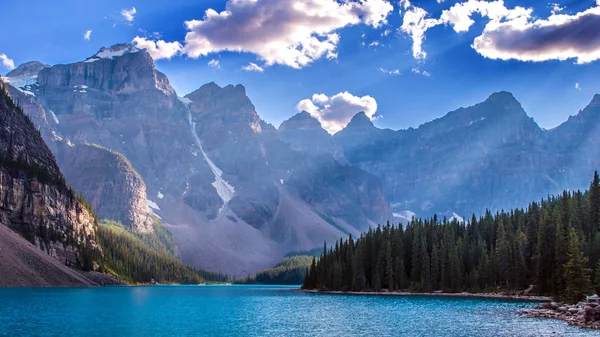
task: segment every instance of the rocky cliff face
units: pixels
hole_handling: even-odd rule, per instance
[[[70,146],[64,143],[60,143],[57,160],[66,179],[73,188],[84,196],[91,205],[99,218],[115,220],[129,227],[134,231],[141,233],[153,232],[153,222],[148,205],[146,195],[146,186],[142,179],[123,155],[99,146],[84,144]]]
[[[69,190],[49,148],[45,144],[40,135],[35,129],[33,124],[13,102],[4,88],[4,84],[0,81],[0,159],[2,163],[0,171],[0,223],[20,233],[29,241],[67,265],[82,266],[86,263],[82,251],[88,248],[94,249],[95,220],[92,214],[78,201],[73,192]]]

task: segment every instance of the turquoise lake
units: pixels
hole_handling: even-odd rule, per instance
[[[518,317],[519,310],[531,307],[534,303],[465,298],[366,296],[306,294],[292,291],[290,287],[264,286],[156,286],[152,287],[119,287],[64,289],[0,289],[0,336],[540,336],[599,335],[594,331],[571,327],[562,321]]]

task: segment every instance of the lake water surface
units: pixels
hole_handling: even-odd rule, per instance
[[[66,289],[0,289],[0,336],[539,336],[598,335],[597,332],[569,326],[562,321],[519,317],[518,312],[522,309],[532,307],[531,303],[469,298],[365,296],[308,294],[292,291],[290,287],[264,286],[155,286],[151,287],[117,287]]]

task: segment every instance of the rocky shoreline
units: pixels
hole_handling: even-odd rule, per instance
[[[332,294],[355,295],[370,295],[393,296],[421,296],[444,297],[480,298],[484,298],[508,300],[513,300],[531,302],[550,302],[552,298],[543,296],[515,295],[496,293],[471,293],[465,292],[457,293],[429,292],[425,293],[421,292],[400,292],[396,291],[390,292],[386,291],[380,292],[360,292],[352,291],[348,292],[338,291],[325,291],[301,289],[299,290],[306,293]]]
[[[521,317],[547,318],[563,320],[570,325],[578,326],[582,328],[600,329],[600,305],[596,303],[592,303],[580,302],[575,305],[566,305],[554,302],[547,302],[549,303],[544,303],[532,309],[521,311]]]

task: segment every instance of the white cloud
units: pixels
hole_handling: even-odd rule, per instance
[[[0,60],[2,61],[2,65],[6,68],[10,70],[12,70],[15,68],[15,64],[13,60],[9,58],[8,57],[6,54],[0,53]]]
[[[494,22],[499,22],[502,20],[516,20],[530,17],[532,10],[517,6],[513,9],[507,9],[504,5],[503,0],[491,1],[491,2],[479,0],[469,0],[462,3],[457,3],[448,9],[443,11],[440,18],[430,18],[429,13],[422,8],[411,5],[408,1],[404,3],[406,10],[400,30],[410,36],[413,41],[412,51],[414,59],[426,59],[427,53],[422,49],[422,45],[425,38],[425,34],[429,29],[442,24],[451,25],[456,32],[466,32],[474,24],[473,15],[478,14]]]
[[[185,22],[188,32],[185,39],[185,52],[193,58],[223,51],[246,52],[254,54],[268,66],[278,64],[296,68],[301,68],[323,57],[333,59],[337,57],[337,47],[340,37],[335,31],[348,26],[363,24],[377,28],[387,23],[387,18],[394,8],[388,0],[350,0],[346,1],[326,0],[301,0],[291,1],[269,0],[227,0],[225,11],[219,12],[212,9],[206,10],[203,20],[193,20]]]
[[[212,59],[212,60],[208,62],[208,65],[213,68],[220,68],[220,61],[215,59]]]
[[[264,70],[263,68],[254,63],[250,62],[247,66],[243,66],[242,69],[246,71],[255,72],[263,72]]]
[[[166,42],[162,40],[155,41],[147,39],[143,37],[136,36],[132,41],[135,46],[139,48],[146,49],[151,56],[156,60],[161,59],[169,59],[183,52],[183,47],[178,41],[172,42]]]
[[[366,116],[374,121],[377,110],[377,102],[373,97],[369,96],[358,97],[346,92],[342,92],[330,97],[324,94],[314,94],[311,99],[305,99],[296,104],[299,111],[306,111],[319,120],[325,130],[332,134],[339,131],[344,128],[357,113],[361,111],[365,112]]]
[[[121,14],[124,19],[129,22],[133,22],[134,21],[134,17],[137,12],[136,8],[134,7],[130,8],[132,9],[123,9],[121,10]]]
[[[566,7],[561,7],[558,3],[554,3],[553,2],[551,12],[553,15],[559,13],[563,11]],[[600,0],[596,0],[599,2],[600,2]]]
[[[577,82],[575,85],[575,89],[580,90],[581,90],[580,84]]]
[[[421,59],[426,58],[427,53],[422,50],[422,44],[425,37],[425,31],[442,23],[439,19],[428,18],[428,14],[424,9],[417,7],[412,7],[408,1],[404,5],[407,10],[404,15],[403,19],[403,23],[399,30],[407,34],[412,38],[413,42],[412,49],[414,59]]]
[[[537,62],[551,60],[559,60],[576,59],[577,63],[582,64],[591,62],[600,59],[600,7],[594,7],[574,15],[556,14],[546,19],[540,19],[531,22],[527,20],[512,20],[505,22],[490,22],[486,27],[481,35],[475,39],[472,46],[478,53],[487,58],[507,60],[512,59]]]
[[[370,43],[369,46],[370,47],[375,47],[380,46],[380,42],[378,41],[374,41]]]
[[[400,2],[406,10],[400,30],[410,36],[414,42],[412,48],[414,59],[426,59],[427,53],[421,49],[427,30],[438,25],[450,25],[457,33],[469,31],[475,22],[473,18],[475,13],[488,20],[482,34],[474,39],[472,46],[480,55],[492,59],[531,61],[536,62],[540,61],[576,59],[579,64],[592,62],[600,58],[600,0],[596,0],[597,6],[573,15],[559,14],[564,8],[552,3],[552,15],[546,19],[538,19],[533,16],[533,9],[517,6],[511,9],[506,7],[503,0],[489,1],[469,0],[454,5],[448,9],[443,11],[439,18],[430,18],[428,13],[423,9],[412,5],[407,1]]]
[[[83,36],[84,40],[89,41],[91,37],[92,31],[93,30],[87,30],[84,34]]]
[[[492,23],[504,20],[513,21],[519,21],[526,20],[531,17],[533,9],[528,9],[518,6],[513,9],[506,8],[503,0],[493,1],[489,2],[480,0],[470,0],[463,3],[458,3],[454,5],[449,9],[443,11],[440,18],[443,23],[451,25],[456,32],[467,32],[474,23],[472,18],[473,14],[479,14],[483,17],[488,18]]]
[[[394,75],[401,75],[401,73],[399,69],[394,69],[390,70],[383,68],[379,68],[379,71],[385,74]]]
[[[422,71],[419,67],[415,67],[411,69],[411,72],[415,74],[419,74],[424,76],[426,77],[430,77],[431,75],[427,71],[423,70]]]
[[[390,35],[392,31],[391,29],[388,29],[384,30],[381,34],[381,36],[385,36],[384,37],[389,35],[389,33]]]

